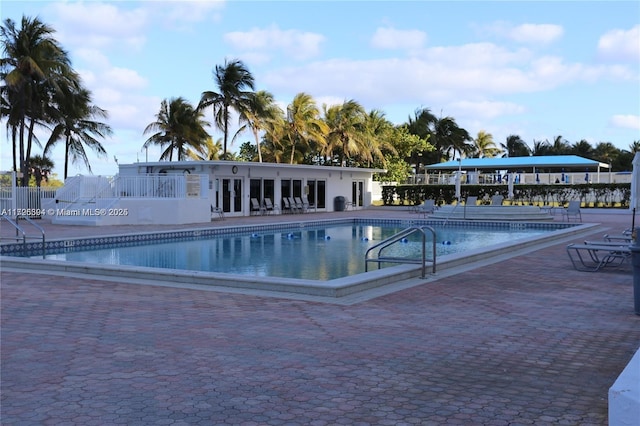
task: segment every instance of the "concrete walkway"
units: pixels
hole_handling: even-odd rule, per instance
[[[607,391],[640,345],[640,317],[634,314],[631,269],[629,265],[596,273],[577,272],[572,268],[562,243],[544,249],[349,306],[297,300],[33,274],[28,272],[1,272],[1,424],[6,425],[163,425],[398,425],[409,424],[508,425],[542,424],[607,425]],[[48,238],[142,232],[163,227],[57,227],[47,224]],[[586,211],[583,220],[602,224],[592,238],[629,228],[632,216],[626,212]],[[303,219],[295,216],[238,218],[193,227],[229,225],[261,221]],[[330,213],[323,217],[360,215],[410,217],[411,213],[379,209],[363,212]]]

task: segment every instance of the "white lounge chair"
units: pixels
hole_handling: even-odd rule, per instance
[[[566,249],[569,257],[575,269],[581,271],[595,272],[606,266],[619,266],[625,262],[631,255],[631,251],[629,245],[617,245],[605,242],[601,243],[597,242],[587,242],[584,244],[569,244]]]
[[[504,197],[500,195],[494,195],[491,200],[491,205],[494,206],[501,206],[503,202]]]
[[[279,211],[279,210],[278,206],[273,204],[270,198],[266,198],[263,200],[263,204],[265,208],[265,212],[268,214],[275,213],[273,212]]]
[[[265,209],[256,198],[251,198],[251,213],[255,215],[261,215],[265,214],[266,210]]]
[[[475,206],[477,203],[477,196],[470,196],[468,197],[467,197],[465,202],[465,206]]]
[[[575,217],[577,221],[579,218],[580,222],[582,222],[580,205],[580,201],[570,201],[567,208],[566,208],[562,210],[563,219],[563,221],[566,216],[567,221],[571,221],[570,220],[571,217]]]
[[[307,205],[304,203],[300,197],[294,197],[294,201],[296,209],[301,212],[304,213],[306,213],[307,209]]]

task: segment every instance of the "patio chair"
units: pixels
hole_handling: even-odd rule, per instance
[[[278,206],[273,204],[270,198],[266,198],[263,200],[263,204],[265,209],[266,214],[270,214],[278,210],[279,210]]]
[[[477,203],[477,197],[475,196],[471,196],[467,197],[465,202],[465,206],[475,206]]]
[[[424,215],[425,216],[434,212],[436,209],[435,201],[432,199],[427,199],[421,204],[417,207],[417,212]]]
[[[305,213],[307,212],[308,203],[306,205],[300,197],[294,197],[294,200],[296,207],[300,212]]]
[[[293,208],[288,198],[287,197],[283,197],[283,213],[293,213]]]
[[[261,215],[265,214],[266,210],[265,209],[256,198],[251,198],[251,213],[255,215]]]
[[[494,206],[501,206],[503,202],[504,197],[500,195],[494,195],[491,200],[491,205]]]
[[[288,197],[288,200],[292,213],[297,213],[301,212],[300,208],[299,207],[296,203],[293,197]]]
[[[583,244],[569,244],[566,249],[569,257],[575,269],[580,271],[595,272],[606,266],[621,266],[631,255],[630,245],[618,245],[610,243],[586,242]]]
[[[310,203],[307,197],[303,195],[302,200],[303,204],[307,210],[313,209],[314,211],[316,210],[315,205]]]
[[[211,206],[211,218],[212,220],[217,217],[223,220],[225,219],[223,210],[219,207],[214,207],[212,204]]]
[[[563,219],[563,221],[566,216],[567,221],[570,221],[571,217],[575,217],[577,221],[579,218],[580,222],[582,222],[580,205],[580,201],[570,201],[567,208],[566,208],[562,210]]]

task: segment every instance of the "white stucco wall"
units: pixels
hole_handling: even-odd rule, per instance
[[[221,183],[224,179],[226,182],[240,180],[242,188],[241,211],[224,211],[227,216],[247,216],[251,214],[250,183],[252,179],[274,180],[274,186],[273,203],[280,206],[282,198],[281,187],[282,180],[300,181],[303,189],[311,181],[325,181],[325,208],[320,211],[334,211],[334,197],[343,196],[349,204],[354,201],[353,192],[353,182],[357,182],[356,187],[362,186],[362,204],[357,208],[364,208],[372,204],[373,174],[384,170],[374,169],[368,169],[284,164],[222,161],[189,161],[185,162],[165,162],[139,163],[120,165],[120,176],[129,176],[150,173],[155,174],[160,173],[201,174],[209,176],[209,184],[208,201],[211,207],[221,205],[221,193]]]

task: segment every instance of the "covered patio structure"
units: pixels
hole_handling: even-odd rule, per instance
[[[557,156],[540,156],[489,158],[464,158],[425,166],[426,173],[424,183],[441,184],[454,184],[457,173],[461,175],[462,183],[473,184],[482,184],[501,183],[509,175],[514,175],[514,183],[541,184],[561,183],[570,184],[612,182],[611,165],[597,161],[574,155],[559,155]],[[601,174],[603,170],[609,171],[606,175]]]

